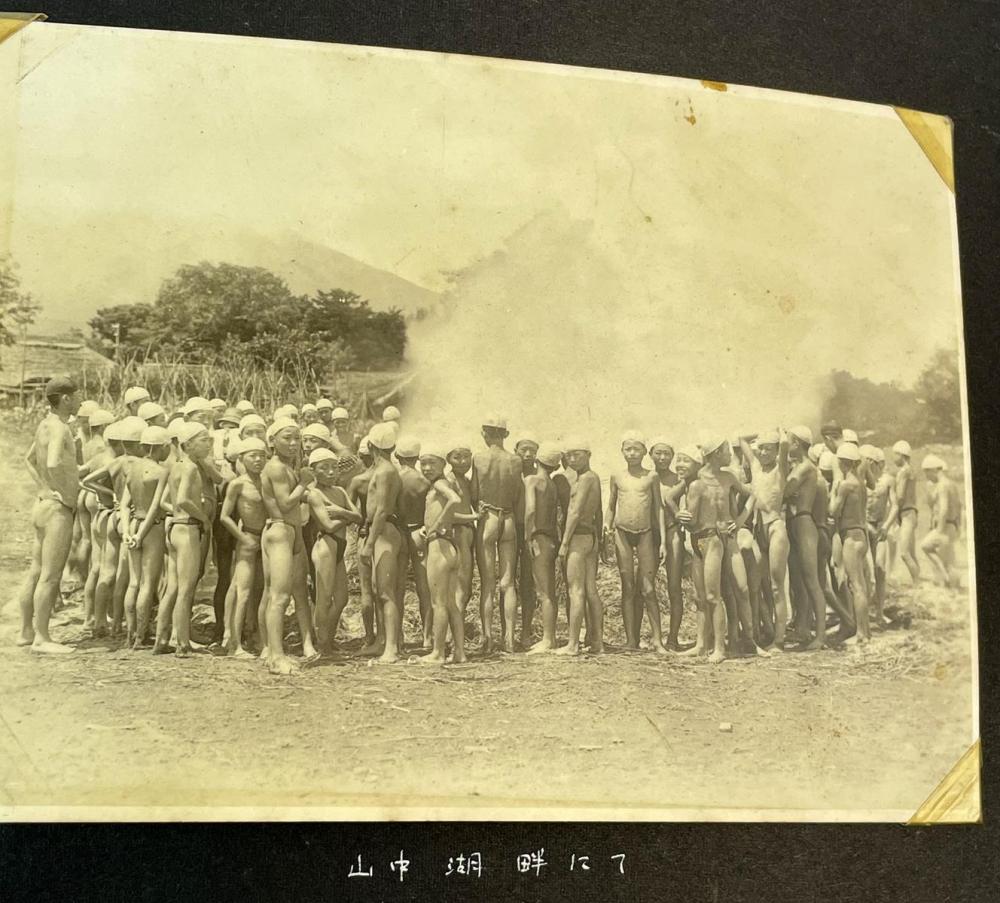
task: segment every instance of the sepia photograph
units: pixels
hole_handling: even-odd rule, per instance
[[[0,821],[458,820],[979,822],[978,660],[972,494],[951,123],[944,114],[707,81],[432,52],[19,21],[0,31],[0,493]]]

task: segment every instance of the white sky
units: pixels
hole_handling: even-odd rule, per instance
[[[100,276],[134,217],[150,220],[165,234],[207,222],[203,257],[213,259],[213,236],[238,228],[267,234],[291,231],[431,288],[442,289],[441,271],[460,269],[494,252],[525,224],[546,216],[591,224],[598,245],[622,275],[622,298],[588,298],[592,305],[612,300],[624,311],[638,296],[653,330],[659,303],[669,314],[664,330],[691,311],[709,312],[717,320],[739,307],[743,324],[759,324],[760,335],[728,338],[760,349],[757,361],[781,356],[784,341],[809,345],[818,373],[839,362],[862,375],[910,382],[935,344],[955,342],[956,310],[951,196],[904,126],[887,109],[743,90],[713,92],[688,81],[645,78],[432,54],[407,54],[329,45],[35,24],[0,47],[0,73],[21,72],[17,129],[5,128],[6,153],[15,155],[8,242],[25,284],[41,301],[71,298],[74,285]],[[80,238],[80,220],[94,233]]]

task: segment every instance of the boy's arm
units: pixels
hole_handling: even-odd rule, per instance
[[[24,460],[25,465],[37,487],[41,489],[47,489],[36,467],[36,444],[34,440],[25,455]]]
[[[580,512],[590,487],[585,482],[582,486],[578,483],[571,495],[565,524],[563,537],[559,551],[560,556],[568,555],[568,545],[580,521]]]
[[[845,502],[847,494],[850,490],[849,484],[846,480],[843,480],[838,484],[830,510],[830,515],[835,521],[839,520],[839,516]]]
[[[898,517],[899,509],[898,497],[896,493],[895,481],[892,481],[889,486],[889,503],[886,518],[881,527],[881,531],[886,534]]]
[[[787,478],[789,472],[790,466],[788,455],[789,448],[788,435],[782,428],[779,432],[779,441],[778,464],[779,469],[783,478]]]
[[[243,541],[246,536],[237,524],[234,517],[237,508],[237,504],[242,491],[243,481],[241,477],[230,483],[227,487],[220,513],[220,522],[227,531],[238,541]]]
[[[197,493],[197,503],[192,496],[196,496],[193,491],[195,478],[198,474],[198,466],[190,462],[185,462],[179,466],[183,467],[177,489],[174,508],[188,515],[193,519],[197,520],[207,525],[208,519],[201,506],[201,490],[199,486]]]
[[[284,466],[273,466],[270,462],[265,466],[269,469],[268,476],[274,498],[281,512],[286,513],[293,509],[295,505],[305,501],[305,495],[308,488],[315,481],[310,479],[304,480],[300,477],[296,485],[292,486],[288,474],[288,469]],[[310,471],[306,476],[312,476]]]
[[[366,558],[370,558],[377,538],[382,532],[387,521],[389,498],[383,475],[376,473],[372,478],[368,492],[368,510],[371,516],[368,536],[365,541],[364,549],[366,553]]]
[[[129,508],[131,504],[131,491],[126,477],[122,494],[117,506],[121,537],[123,542],[127,543],[131,540],[130,525],[131,518]]]
[[[339,517],[331,517],[330,510],[346,511],[330,504],[322,493],[317,489],[308,492],[306,497],[310,512],[317,522],[322,532],[327,533],[333,533],[349,521]]]
[[[607,508],[604,514],[604,523],[609,531],[613,529],[618,497],[618,488],[616,479],[613,473],[610,478]]]
[[[139,527],[136,534],[136,543],[141,544],[145,538],[159,514],[161,509],[161,503],[167,480],[168,472],[164,467],[158,479],[158,481],[146,515]]]
[[[534,477],[529,477],[525,482],[524,528],[524,536],[526,541],[530,544],[535,532],[536,508],[536,491],[537,479]]]
[[[445,503],[439,515],[427,531],[429,533],[433,533],[441,529],[443,525],[450,525],[452,512],[460,505],[462,500],[459,494],[443,479],[440,479],[434,483],[433,488],[440,492],[445,498]]]

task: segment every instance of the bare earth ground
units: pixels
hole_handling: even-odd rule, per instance
[[[200,655],[183,661],[86,642],[71,658],[38,658],[14,646],[17,589],[30,557],[29,492],[12,452],[23,453],[24,439],[6,427],[0,435],[0,452],[15,465],[0,471],[4,508],[0,532],[0,806],[266,806],[380,808],[382,817],[414,817],[397,806],[432,806],[445,817],[482,813],[489,807],[552,807],[592,808],[591,817],[610,817],[612,809],[630,808],[637,817],[667,817],[664,809],[854,810],[894,810],[898,819],[915,810],[972,741],[972,701],[968,599],[927,585],[901,588],[893,600],[913,614],[912,628],[887,631],[864,653],[834,650],[761,660],[737,659],[718,666],[673,656],[612,654],[575,660],[515,655],[432,669],[412,663],[383,669],[342,655],[285,679],[271,676],[258,663]],[[608,637],[621,631],[616,576],[611,568],[601,568]],[[81,629],[78,593],[57,618],[54,638],[73,642]],[[355,584],[342,638],[359,634]],[[203,587],[195,620],[210,623],[209,586]],[[416,599],[408,597],[408,639],[417,640]]]

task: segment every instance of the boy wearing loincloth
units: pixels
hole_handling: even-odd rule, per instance
[[[359,553],[357,560],[357,568],[360,587],[360,601],[362,617],[365,633],[365,641],[360,653],[364,655],[380,653],[380,644],[384,642],[382,626],[382,613],[380,607],[375,604],[370,563],[363,560]],[[358,508],[362,518],[357,531],[357,546],[359,550],[367,537],[367,494],[374,466],[374,461],[367,436],[359,442],[358,455],[364,470],[351,478],[347,491],[350,501]]]
[[[589,613],[588,633],[590,653],[603,654],[603,610],[597,587],[597,567],[600,539],[603,533],[600,478],[590,469],[591,447],[586,440],[575,438],[566,441],[565,460],[577,476],[572,488],[565,529],[557,555],[565,564],[570,600],[570,606],[567,645],[557,650],[556,654],[578,655],[580,651],[580,631],[583,624],[585,608]]]
[[[240,440],[238,459],[243,472],[227,486],[220,516],[221,526],[228,531],[235,541],[235,559],[233,571],[233,590],[227,600],[223,646],[230,655],[243,658],[253,656],[243,645],[243,635],[247,614],[259,604],[263,589],[263,567],[261,547],[261,538],[267,515],[263,503],[261,481],[261,474],[268,458],[267,447],[263,439],[252,437]]]
[[[37,497],[32,512],[34,535],[31,565],[22,588],[20,598],[21,628],[17,644],[30,647],[33,652],[44,654],[71,653],[73,648],[52,640],[49,631],[50,616],[59,596],[60,580],[70,552],[75,512],[78,503],[79,481],[76,445],[69,421],[79,408],[76,385],[67,379],[52,379],[46,385],[44,393],[50,410],[36,429],[34,439],[25,457],[25,464],[37,488]]]
[[[526,651],[531,645],[532,633],[532,625],[536,603],[536,592],[534,587],[532,557],[525,532],[525,513],[524,492],[522,492],[514,508],[515,531],[517,539],[517,557],[516,574],[518,595],[521,611],[521,620],[520,643],[522,651]],[[523,436],[516,441],[514,449],[515,453],[522,461],[522,481],[526,479],[537,472],[536,458],[539,445],[534,438]],[[504,622],[503,610],[501,611],[502,629]]]
[[[493,652],[492,625],[496,594],[499,588],[504,611],[504,626],[503,649],[514,652],[514,625],[517,614],[518,600],[514,576],[517,552],[517,542],[514,511],[524,490],[522,477],[523,465],[519,456],[504,449],[504,441],[508,434],[506,420],[497,414],[484,419],[481,432],[486,448],[473,454],[473,494],[478,500],[479,520],[477,524],[476,556],[480,579],[480,609],[483,635],[482,652]]]
[[[838,464],[842,477],[835,490],[830,512],[842,542],[843,558],[850,593],[853,599],[853,619],[856,630],[855,635],[847,640],[848,644],[866,644],[870,639],[870,627],[868,613],[868,585],[865,576],[865,559],[868,553],[868,536],[865,519],[866,511],[866,489],[863,474],[859,473],[861,458],[858,446],[852,443],[843,442],[837,452]],[[825,626],[825,610],[824,619],[817,618],[817,635],[821,636]]]
[[[446,474],[446,478],[462,500],[458,513],[465,514],[475,514],[477,509],[477,500],[472,493],[473,487],[469,477],[472,465],[472,452],[471,443],[460,439],[451,440],[447,456],[450,472]],[[474,554],[477,522],[455,523],[455,541],[458,552],[458,575],[456,587],[458,602],[464,620],[472,592]]]
[[[473,513],[462,513],[463,499],[444,475],[448,450],[434,446],[423,448],[420,458],[420,470],[430,486],[425,495],[425,512],[423,524],[416,540],[426,559],[426,567],[433,608],[433,645],[431,653],[418,660],[425,664],[444,664],[446,659],[446,643],[450,631],[453,651],[451,661],[457,664],[465,661],[464,638],[464,623],[458,587],[459,571],[459,554],[455,538],[455,529],[458,524],[474,524],[478,516]]]
[[[678,484],[680,478],[672,468],[675,454],[672,444],[664,436],[651,439],[649,453],[659,485],[661,508],[654,529],[654,543],[659,559],[665,569],[670,610],[668,637],[665,644],[668,650],[679,651],[678,635],[683,616],[682,579],[684,560],[684,541],[683,534],[677,523],[673,509],[667,504],[666,497]]]
[[[417,546],[416,535],[424,527],[425,497],[431,485],[416,467],[421,451],[420,443],[411,437],[399,437],[396,445],[395,456],[398,463],[401,486],[397,507],[404,526],[404,542],[397,572],[399,604],[402,612],[404,606],[405,584],[408,568],[412,566],[423,634],[422,645],[423,650],[430,650],[433,644],[432,627],[433,613],[426,566]]]
[[[555,573],[556,554],[561,542],[558,519],[558,502],[556,486],[551,476],[561,464],[561,451],[554,443],[547,442],[538,447],[536,473],[524,479],[525,514],[524,529],[528,549],[532,563],[534,588],[541,602],[543,634],[541,640],[528,649],[528,654],[553,652],[557,646],[555,637],[557,616]]]
[[[911,577],[911,581],[915,586],[920,577],[920,567],[916,555],[916,531],[918,520],[918,512],[916,502],[916,478],[910,462],[912,451],[908,442],[901,440],[895,443],[892,450],[896,467],[895,492],[897,505],[896,516],[899,527],[898,544],[898,552]]]
[[[960,588],[961,580],[955,569],[954,545],[959,535],[961,524],[961,500],[958,486],[945,473],[946,464],[938,455],[930,454],[923,459],[921,468],[928,483],[928,493],[931,510],[931,528],[921,544],[921,549],[931,562],[944,587]]]
[[[622,592],[621,603],[627,650],[639,650],[643,607],[648,615],[651,625],[653,650],[662,653],[668,652],[662,641],[660,615],[655,589],[655,579],[659,551],[655,543],[662,507],[659,478],[654,471],[645,469],[642,464],[647,452],[645,441],[636,431],[629,431],[622,438],[621,451],[627,467],[610,478],[608,503],[604,518],[604,532],[613,536]]]

